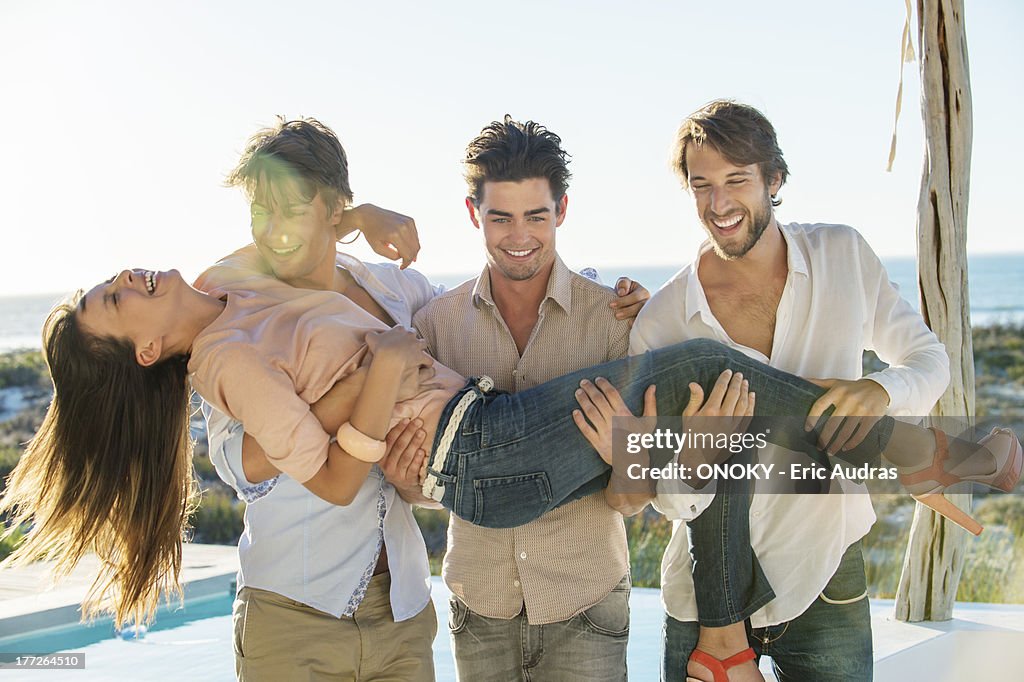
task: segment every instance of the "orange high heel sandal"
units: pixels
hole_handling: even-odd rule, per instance
[[[755,659],[756,655],[752,648],[748,648],[732,656],[721,660],[699,649],[694,649],[690,656],[690,660],[702,665],[713,673],[713,682],[729,682],[728,670],[742,664]],[[701,682],[696,678],[687,675],[687,681]]]
[[[901,483],[907,488],[931,482],[936,484],[932,492],[911,495],[918,501],[974,535],[979,535],[984,528],[966,512],[957,507],[942,494],[943,490],[964,481],[972,481],[1010,493],[1019,481],[1024,463],[1024,450],[1013,432],[1004,428],[993,428],[989,435],[980,441],[978,445],[983,446],[998,435],[1009,435],[1012,439],[1010,446],[1002,457],[997,453],[992,453],[996,461],[995,472],[988,474],[958,476],[945,471],[944,465],[949,456],[947,435],[942,431],[932,426],[936,447],[932,464],[926,469],[901,476]]]

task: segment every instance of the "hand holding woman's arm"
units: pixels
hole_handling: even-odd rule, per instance
[[[388,446],[386,455],[379,463],[386,480],[392,484],[401,498],[408,503],[430,508],[439,509],[443,508],[439,503],[423,495],[420,474],[425,465],[428,449],[432,445],[426,442],[426,431],[422,429],[423,423],[420,419],[409,420],[405,419],[389,431],[386,440]]]

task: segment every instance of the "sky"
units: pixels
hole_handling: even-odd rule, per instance
[[[248,209],[241,193],[222,184],[250,134],[281,116],[316,116],[337,132],[348,153],[355,201],[378,204],[415,217],[423,248],[416,267],[429,274],[475,272],[484,262],[482,240],[466,216],[460,160],[466,144],[489,122],[506,114],[537,121],[559,134],[573,158],[567,219],[558,232],[558,249],[570,266],[683,265],[704,238],[692,202],[668,169],[674,131],[685,116],[713,98],[730,97],[755,105],[773,121],[791,172],[777,216],[784,222],[842,222],[858,228],[881,256],[913,255],[923,145],[917,64],[907,64],[896,167],[885,171],[894,114],[905,3],[899,0],[836,4],[813,1],[625,2],[301,2],[77,2],[0,0],[0,131],[0,181],[4,242],[0,296],[71,291],[94,283],[125,267],[178,268],[188,277],[249,240]],[[1019,117],[1024,101],[1017,75],[1024,66],[1024,5],[1013,0],[967,0],[965,12],[972,82],[974,139],[967,251],[973,254],[1024,251],[1024,232],[1016,208],[1024,143]],[[361,243],[350,248],[357,256],[376,259]]]

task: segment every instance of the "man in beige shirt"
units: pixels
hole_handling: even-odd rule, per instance
[[[559,137],[534,122],[520,123],[506,117],[489,125],[468,146],[465,159],[469,218],[483,236],[488,262],[480,276],[430,301],[414,318],[414,324],[428,344],[430,353],[442,363],[465,375],[489,375],[501,391],[520,391],[566,373],[626,355],[630,325],[623,311],[611,308],[616,292],[570,271],[555,252],[556,231],[567,215],[568,158]],[[626,679],[630,581],[627,543],[621,515],[608,505],[603,491],[571,502],[527,525],[509,529],[480,528],[452,515],[443,576],[452,593],[450,627],[459,680],[466,682],[536,680],[595,682]],[[551,457],[559,457],[558,443],[550,443]]]

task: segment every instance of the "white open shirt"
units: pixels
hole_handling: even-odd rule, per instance
[[[891,367],[867,376],[884,387],[890,398],[888,413],[893,416],[927,415],[949,382],[949,361],[942,344],[889,280],[885,269],[859,233],[845,225],[791,224],[780,227],[787,245],[789,274],[778,307],[771,358],[731,340],[713,314],[697,275],[700,256],[712,247],[709,241],[701,246],[697,258],[661,288],[641,311],[632,330],[630,352],[636,354],[693,338],[711,338],[772,366],[806,378],[861,379],[863,349],[871,349]],[[846,549],[867,533],[876,518],[868,494],[815,495],[754,494],[750,509],[751,544],[777,597],[751,617],[752,628],[787,622],[804,612],[827,584]],[[702,512],[711,501],[711,495],[671,493],[658,495],[654,506],[674,521],[672,537],[662,561],[662,598],[667,613],[680,621],[697,621],[691,559],[684,523]]]

